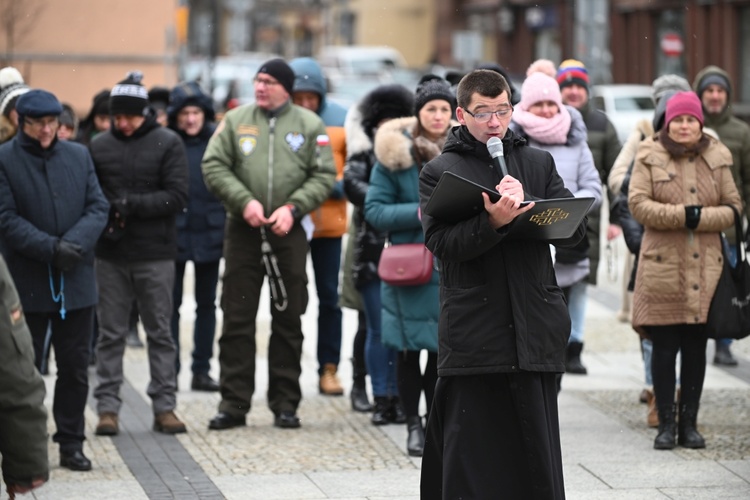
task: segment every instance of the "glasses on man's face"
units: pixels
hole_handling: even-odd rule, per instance
[[[25,124],[37,130],[41,130],[47,127],[54,128],[58,125],[59,121],[57,117],[51,117],[47,118],[40,119],[26,118],[24,119]]]
[[[256,85],[260,85],[262,84],[269,87],[281,84],[277,81],[259,77],[256,76],[253,81]]]
[[[493,115],[499,119],[503,119],[509,115],[514,108],[511,106],[505,106],[498,110],[490,112],[473,113],[467,109],[463,110],[471,116],[479,123],[485,123],[490,121]]]

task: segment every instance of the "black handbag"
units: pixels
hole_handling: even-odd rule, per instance
[[[741,238],[736,238],[737,263],[733,268],[728,257],[726,240],[721,242],[724,256],[723,269],[715,292],[710,305],[706,328],[709,338],[726,338],[741,339],[750,335],[750,266],[743,251]],[[734,212],[736,235],[741,235],[741,219],[736,207],[730,206]]]

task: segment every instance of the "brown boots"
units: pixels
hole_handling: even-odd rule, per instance
[[[647,414],[647,423],[648,427],[655,428],[659,426],[659,422],[658,413],[656,407],[656,399],[653,391],[649,389],[645,389],[646,394]]]
[[[159,432],[167,434],[171,434],[186,433],[186,427],[184,423],[180,421],[173,411],[167,411],[165,412],[155,414],[154,419],[153,430]]]
[[[338,396],[343,395],[344,391],[338,378],[337,373],[337,366],[332,363],[326,363],[320,376],[319,387],[320,394]]]
[[[101,436],[113,436],[118,434],[119,432],[118,415],[114,413],[101,413],[99,416],[99,421],[96,427],[95,434]]]

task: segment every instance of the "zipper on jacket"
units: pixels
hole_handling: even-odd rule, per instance
[[[275,124],[277,119],[275,116],[270,119],[269,124],[270,131],[269,134],[268,175],[267,196],[267,207],[268,212],[266,216],[270,216],[273,204],[272,196],[273,186],[273,175],[274,153]]]

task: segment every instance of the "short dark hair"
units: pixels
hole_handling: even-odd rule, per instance
[[[504,90],[509,99],[511,95],[510,87],[506,79],[500,74],[493,70],[479,69],[470,72],[462,78],[457,87],[456,93],[457,97],[457,105],[465,109],[469,105],[474,94],[477,93],[485,97],[492,98],[499,96]]]

